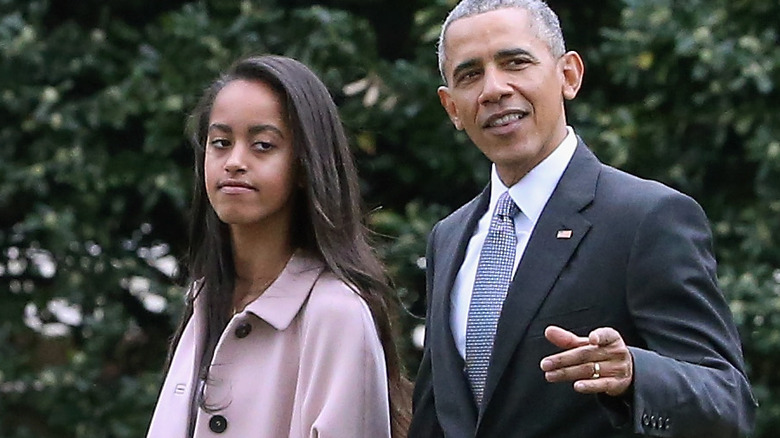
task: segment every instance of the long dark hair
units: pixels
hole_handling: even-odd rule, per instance
[[[410,418],[410,384],[404,375],[394,339],[393,327],[397,314],[397,300],[383,265],[374,252],[369,241],[369,233],[364,223],[357,174],[350,148],[335,104],[326,87],[310,69],[298,61],[285,57],[268,55],[244,58],[238,61],[208,87],[189,119],[186,130],[194,150],[195,166],[188,263],[191,290],[188,296],[183,317],[173,337],[168,363],[193,311],[194,297],[200,294],[205,314],[205,337],[204,354],[201,360],[201,377],[207,380],[208,370],[218,340],[229,320],[235,276],[230,234],[227,225],[221,221],[208,201],[204,179],[205,148],[210,115],[216,94],[228,83],[235,80],[261,81],[272,87],[283,101],[288,123],[293,133],[294,151],[304,183],[298,190],[292,227],[293,245],[319,255],[328,269],[346,283],[354,286],[371,311],[383,348],[388,373],[391,425],[394,438],[405,436]],[[202,396],[198,402],[203,406]]]

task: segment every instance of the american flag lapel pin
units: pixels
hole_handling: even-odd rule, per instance
[[[568,229],[563,229],[565,230],[561,230],[557,231],[556,238],[559,239],[570,239],[572,236],[572,230]]]

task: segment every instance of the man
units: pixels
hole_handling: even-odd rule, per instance
[[[445,84],[437,92],[455,128],[464,131],[493,164],[490,185],[476,198],[437,224],[429,237],[427,260],[428,299],[425,348],[414,392],[414,414],[408,438],[451,437],[597,438],[639,436],[737,438],[753,428],[755,404],[745,373],[740,342],[727,304],[717,284],[710,232],[703,210],[690,198],[658,183],[642,180],[600,163],[566,123],[564,101],[575,98],[584,74],[583,62],[576,52],[566,52],[557,16],[540,0],[464,0],[446,18],[439,41],[440,68]]]

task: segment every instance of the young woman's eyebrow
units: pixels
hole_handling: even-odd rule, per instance
[[[214,131],[220,131],[226,133],[232,133],[232,129],[229,125],[218,123],[213,123],[209,126],[208,130],[209,132]]]
[[[260,133],[268,131],[274,132],[282,138],[286,137],[280,129],[273,125],[269,124],[261,124],[259,125],[254,125],[249,128],[249,133],[254,135]]]

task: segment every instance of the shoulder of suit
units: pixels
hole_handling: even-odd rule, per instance
[[[444,224],[448,224],[453,223],[458,224],[463,221],[467,220],[477,207],[479,203],[480,199],[483,194],[479,194],[471,200],[441,220],[440,219],[439,223]]]
[[[635,192],[638,190],[643,194],[650,196],[660,196],[679,195],[683,193],[659,181],[640,177],[608,165],[602,163],[602,171],[600,177],[600,183],[604,183],[609,184],[609,188],[614,189],[621,188],[625,191],[631,191],[634,195],[641,194]]]
[[[597,186],[597,196],[600,191],[611,202],[621,203],[628,210],[638,207],[640,211],[644,211],[655,208],[670,201],[684,203],[700,210],[700,205],[690,196],[661,182],[640,177],[602,163],[602,167]]]

